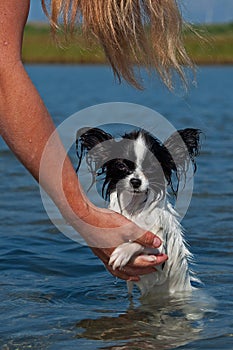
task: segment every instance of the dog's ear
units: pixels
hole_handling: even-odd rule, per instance
[[[90,167],[93,162],[95,163],[95,171],[103,164],[104,160],[104,156],[106,153],[106,145],[103,144],[104,141],[113,140],[112,135],[98,128],[90,128],[86,127],[81,129],[77,131],[76,138],[76,151],[79,162],[76,171],[80,169],[81,162],[84,156],[87,156],[87,162]],[[88,152],[90,152],[89,154],[88,156]]]
[[[174,133],[165,141],[164,145],[169,153],[170,155],[170,160],[169,165],[172,172],[175,173],[178,182],[175,187],[174,182],[171,176],[169,183],[172,189],[174,194],[177,192],[181,178],[186,176],[186,174],[189,168],[190,162],[193,166],[194,173],[196,170],[196,166],[195,157],[199,154],[200,148],[200,136],[201,132],[199,129],[189,128],[179,130]],[[174,189],[176,186],[176,190]]]
[[[199,129],[189,128],[185,129],[179,130],[174,133],[168,138],[164,144],[170,154],[172,158],[171,162],[172,162],[171,166],[172,170],[176,171],[180,169],[185,172],[191,161],[195,172],[196,168],[195,157],[199,154],[200,148],[200,136],[201,132]]]

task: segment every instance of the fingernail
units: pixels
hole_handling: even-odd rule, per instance
[[[153,246],[156,248],[158,248],[162,243],[161,239],[156,236],[153,241]]]
[[[146,259],[147,261],[156,262],[157,260],[157,258],[156,257],[151,255],[152,256],[148,256]]]

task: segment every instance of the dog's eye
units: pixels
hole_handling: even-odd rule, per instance
[[[115,167],[116,171],[120,172],[122,174],[127,175],[125,174],[130,174],[132,171],[134,167],[134,163],[130,161],[126,160],[122,161],[124,160],[118,160],[117,162],[116,160]]]
[[[124,163],[120,162],[116,164],[118,170],[123,171],[127,169],[127,167]]]

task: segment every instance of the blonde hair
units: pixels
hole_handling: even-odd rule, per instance
[[[61,18],[64,26],[65,32],[72,32],[77,24],[81,25],[83,32],[97,38],[103,49],[116,77],[121,81],[122,76],[129,83],[138,88],[142,88],[142,86],[139,72],[142,65],[147,67],[149,72],[157,71],[165,84],[171,89],[173,86],[172,81],[173,71],[177,71],[184,83],[186,83],[186,78],[183,69],[184,66],[193,66],[185,50],[182,39],[182,27],[183,23],[176,0],[49,0],[49,5],[46,4],[46,0],[41,0],[43,8],[51,23],[53,30],[58,29]],[[138,70],[134,69],[138,66]]]

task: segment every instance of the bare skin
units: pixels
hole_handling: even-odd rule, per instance
[[[156,265],[162,263],[168,258],[164,255],[155,257],[155,261],[148,261],[146,256],[141,255],[128,264],[123,270],[114,270],[108,265],[109,257],[116,246],[111,239],[112,235],[107,235],[108,231],[114,230],[117,235],[117,242],[123,242],[134,239],[143,246],[157,247],[161,244],[160,240],[151,233],[144,231],[117,213],[95,207],[86,197],[82,190],[76,174],[70,161],[66,155],[62,144],[56,132],[47,155],[47,166],[45,172],[40,173],[40,162],[44,148],[51,135],[55,130],[54,124],[40,96],[25,70],[21,60],[21,53],[23,33],[29,10],[30,0],[19,1],[15,0],[1,0],[0,5],[1,18],[0,23],[0,134],[13,152],[32,175],[42,186],[52,199],[65,219],[78,231],[92,248],[93,252],[103,261],[109,272],[118,277],[127,280],[139,280],[139,275],[154,272]],[[65,161],[62,169],[62,188],[58,178],[55,174],[61,166],[60,161],[63,157]]]

